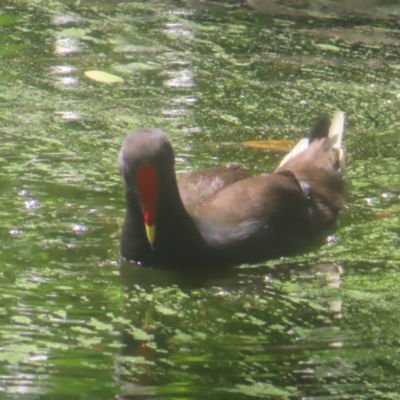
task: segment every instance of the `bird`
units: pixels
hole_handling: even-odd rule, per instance
[[[158,128],[145,128],[129,132],[121,147],[118,162],[120,173],[123,177],[126,206],[125,216],[121,234],[120,253],[123,259],[145,266],[168,268],[218,268],[257,263],[307,252],[325,239],[327,230],[334,226],[339,213],[345,202],[345,163],[342,142],[345,114],[341,111],[336,111],[331,121],[326,114],[321,115],[311,130],[308,138],[303,138],[283,159],[273,172],[252,176],[239,163],[230,163],[204,170],[191,172],[177,180],[174,168],[175,159],[173,149],[166,133]]]

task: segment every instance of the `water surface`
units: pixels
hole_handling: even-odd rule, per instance
[[[400,126],[400,29],[395,1],[305,2],[301,7],[289,1],[208,2],[186,1],[2,1],[0,7],[0,161],[1,175],[0,208],[2,243],[0,254],[0,397],[6,399],[109,399],[113,398],[198,399],[382,399],[399,399],[400,349],[399,239],[400,185],[399,136]],[[122,187],[116,164],[118,150],[127,131],[147,125],[165,128],[175,148],[178,174],[231,161],[240,161],[253,173],[274,169],[284,154],[240,145],[247,140],[299,140],[321,112],[333,113],[337,108],[347,112],[345,144],[349,190],[348,203],[324,247],[304,256],[239,267],[224,275],[183,274],[145,269],[120,261],[118,252],[119,232],[124,213]],[[83,72],[98,69],[124,78],[122,84],[108,85],[88,80]]]

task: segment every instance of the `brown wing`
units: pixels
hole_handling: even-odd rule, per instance
[[[192,172],[179,179],[178,186],[181,198],[186,208],[190,209],[203,203],[206,199],[220,191],[222,189],[236,182],[249,177],[250,175],[242,170],[242,165],[237,163],[228,163],[228,164],[205,170]]]

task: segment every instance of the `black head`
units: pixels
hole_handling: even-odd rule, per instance
[[[127,185],[135,176],[137,168],[146,165],[154,167],[161,182],[163,181],[163,177],[167,178],[174,175],[174,153],[170,143],[166,135],[162,130],[153,128],[143,128],[145,129],[136,130],[129,133],[124,141],[120,151],[118,164],[120,173],[124,176]]]

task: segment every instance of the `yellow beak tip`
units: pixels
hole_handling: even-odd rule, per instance
[[[153,246],[155,237],[155,226],[153,225],[148,225],[146,224],[145,226],[146,230],[146,234],[150,245]]]

